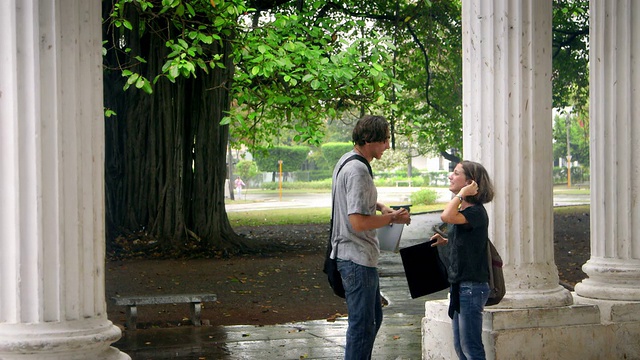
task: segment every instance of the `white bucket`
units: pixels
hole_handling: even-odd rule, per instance
[[[404,224],[391,224],[377,229],[377,236],[379,241],[380,251],[387,251],[398,252],[399,248],[399,244],[404,226]]]

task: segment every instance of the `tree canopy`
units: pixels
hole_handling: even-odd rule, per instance
[[[420,153],[447,152],[461,148],[462,107],[461,4],[459,0],[422,1],[388,0],[359,1],[287,0],[103,0],[105,72],[106,155],[107,221],[111,238],[119,234],[143,234],[157,240],[166,249],[202,248],[236,252],[244,243],[231,229],[224,208],[224,182],[228,175],[226,154],[229,146],[246,145],[256,150],[283,144],[322,144],[328,122],[350,123],[365,113],[379,113],[391,120],[392,147],[411,148]],[[587,73],[586,66],[587,0],[554,2],[554,106],[585,104]]]
[[[280,1],[276,3],[255,1],[250,4],[258,10],[248,15],[252,26],[245,29],[241,54],[236,57],[237,68],[235,93],[239,95],[239,106],[232,108],[231,134],[250,146],[270,146],[273,141],[280,141],[279,133],[283,128],[292,130],[294,143],[307,141],[315,145],[322,140],[326,123],[341,122],[351,124],[365,112],[380,112],[387,116],[392,126],[392,147],[413,148],[413,154],[438,153],[446,155],[452,148],[461,151],[462,62],[461,1],[397,1],[379,0],[370,2]],[[553,107],[572,105],[585,116],[588,93],[588,0],[558,0],[553,2]],[[396,135],[404,141],[399,144]],[[354,73],[362,76],[355,80]]]
[[[294,140],[318,145],[322,141],[327,122],[351,122],[365,113],[382,113],[390,120],[392,127],[392,147],[396,145],[395,136],[399,135],[422,145],[423,152],[444,151],[453,146],[460,146],[461,108],[461,30],[459,1],[375,1],[369,2],[281,1],[276,8],[257,2],[251,4],[258,9],[244,22],[251,25],[240,32],[241,50],[236,52],[236,79],[233,91],[237,102],[226,122],[230,124],[233,137],[252,147],[271,146],[283,129],[292,129],[296,133]]]

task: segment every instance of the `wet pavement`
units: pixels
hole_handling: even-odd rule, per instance
[[[213,326],[147,329],[130,331],[123,331],[123,337],[112,345],[128,354],[134,360],[177,359],[329,359],[339,359],[343,358],[347,318],[338,318],[333,322],[319,320],[268,326]],[[384,320],[374,346],[373,359],[421,359],[421,322],[424,312],[424,304],[426,300],[447,298],[446,290],[438,293],[416,299],[411,299],[399,253],[383,252],[379,264],[381,291],[389,303],[384,309]],[[259,202],[243,204],[227,204],[227,212],[254,209],[316,207],[330,206],[330,197],[326,194],[298,194],[267,197],[249,192],[245,199]],[[431,227],[440,222],[439,212],[412,215],[412,224],[403,228],[400,248],[423,242],[432,233]],[[379,188],[379,200],[383,202],[408,201],[412,188]],[[589,195],[554,196],[554,206],[572,205],[589,203]],[[445,200],[451,194],[444,188],[438,195]]]
[[[113,345],[136,360],[167,359],[339,359],[343,357],[347,318],[339,318],[335,321],[319,320],[268,326],[213,326],[147,329],[130,331],[123,331],[123,337]],[[421,359],[421,322],[424,312],[424,302],[429,299],[437,299],[446,298],[446,291],[416,299],[411,299],[399,253],[383,252],[379,264],[381,291],[389,303],[384,309],[384,320],[376,341],[373,354],[375,359]],[[411,225],[404,227],[400,247],[404,247],[425,241],[425,235],[431,232],[430,228],[440,221],[439,214],[421,214],[413,216]]]

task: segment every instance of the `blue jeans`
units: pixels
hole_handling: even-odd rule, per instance
[[[377,269],[356,264],[351,261],[338,260],[338,267],[345,289],[348,314],[348,325],[346,339],[345,360],[354,360],[371,359],[374,342],[383,318],[379,284],[379,277]]]
[[[483,312],[484,306],[489,296],[489,287],[488,283],[471,282],[460,282],[460,312],[455,312],[452,323],[454,346],[459,359],[470,360],[485,359],[485,353],[482,341],[482,332]]]

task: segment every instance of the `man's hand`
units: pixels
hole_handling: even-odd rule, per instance
[[[392,212],[392,223],[404,224],[408,224],[407,225],[411,223],[410,213],[404,208],[400,208],[400,209],[393,211]]]

